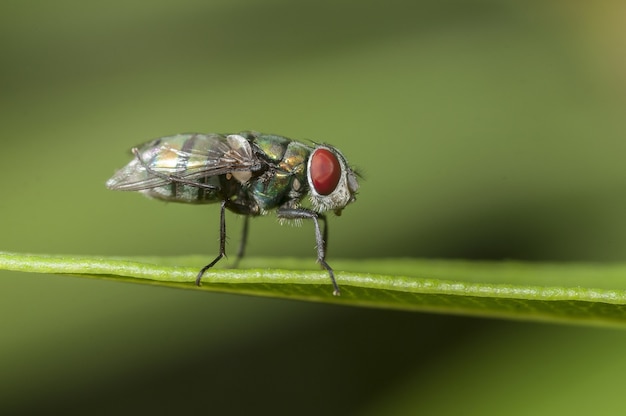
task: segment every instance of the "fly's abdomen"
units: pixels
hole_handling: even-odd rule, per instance
[[[210,177],[196,181],[211,187],[201,187],[182,183],[174,181],[168,184],[140,191],[145,195],[152,198],[170,202],[175,202],[197,204],[207,204],[214,203],[222,199],[219,186],[220,182],[218,177]]]
[[[240,135],[202,134],[180,134],[161,138],[148,142],[132,150],[135,157],[130,163],[116,173],[106,184],[111,189],[130,191],[139,191],[152,198],[173,202],[204,204],[227,199],[232,195],[238,193],[247,180],[264,167],[253,151],[250,143],[247,138]]]

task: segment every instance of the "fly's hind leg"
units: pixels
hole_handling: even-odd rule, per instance
[[[213,261],[202,268],[198,274],[196,278],[196,285],[200,287],[202,277],[205,272],[216,264],[221,259],[226,256],[225,251],[226,238],[225,215],[226,201],[221,201],[220,220],[220,244],[219,253],[217,257]]]
[[[278,217],[284,219],[309,219],[313,220],[315,230],[317,254],[317,261],[329,274],[333,287],[333,296],[340,296],[340,290],[336,282],[333,269],[328,264],[325,259],[326,251],[327,227],[326,217],[324,215],[308,209],[300,208],[279,208],[277,212]],[[320,228],[320,219],[324,222],[323,232]]]

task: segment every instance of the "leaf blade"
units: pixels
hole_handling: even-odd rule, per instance
[[[219,268],[206,275],[201,288],[194,285],[196,272],[206,259],[200,256],[168,257],[140,257],[134,258],[114,257],[42,255],[0,252],[0,269],[27,272],[71,275],[119,281],[149,284],[196,290],[214,291],[359,306],[528,320],[626,326],[626,264],[553,264],[506,262],[480,262],[409,259],[339,260],[333,262],[342,291],[342,297],[333,297],[327,274],[323,271],[301,270],[312,263],[297,259],[251,259],[246,261],[254,267],[241,270]]]

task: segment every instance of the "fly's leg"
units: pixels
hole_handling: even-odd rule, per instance
[[[333,296],[340,296],[340,290],[336,282],[333,269],[328,264],[325,260],[326,248],[327,226],[326,218],[324,215],[308,209],[300,208],[279,208],[277,212],[278,217],[284,219],[313,219],[315,231],[317,254],[317,261],[324,269],[328,271],[334,289],[333,292]],[[319,220],[324,221],[324,227],[323,232],[320,228]]]
[[[240,239],[240,244],[238,249],[237,256],[233,265],[232,264],[232,268],[237,268],[240,262],[244,255],[247,242],[248,233],[249,225],[249,216],[245,214],[244,218],[244,222],[241,240]]]
[[[203,188],[212,190],[216,190],[218,188],[212,185],[205,184],[195,181],[189,180],[179,177],[175,175],[169,175],[156,171],[149,166],[141,157],[137,148],[133,148],[131,151],[146,170],[150,174],[155,176],[166,180],[170,182],[175,182],[184,184],[200,188]]]
[[[320,219],[324,222],[323,235],[324,251],[324,255],[328,249],[328,225],[327,221],[326,216],[322,214],[318,214],[319,218]]]
[[[221,259],[226,256],[225,251],[226,238],[225,215],[226,201],[221,201],[220,222],[220,247],[218,256],[210,263],[202,268],[198,274],[196,278],[196,285],[200,287],[202,277],[205,272],[216,264]]]

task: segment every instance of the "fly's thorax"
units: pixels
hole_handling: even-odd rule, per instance
[[[341,214],[342,209],[355,200],[355,196],[358,190],[358,182],[355,174],[349,166],[345,158],[340,151],[331,146],[325,145],[317,145],[312,152],[308,160],[307,167],[307,177],[311,202],[315,210],[319,212],[334,211],[337,215]]]
[[[284,157],[290,144],[293,140],[282,136],[267,134],[256,133],[250,134],[248,132],[247,139],[253,142],[257,150],[257,154],[265,160],[275,163],[280,162]]]
[[[273,144],[275,153],[267,155],[267,159],[274,159],[278,153],[282,157],[274,162],[268,162],[266,170],[263,174],[253,179],[250,183],[249,189],[262,210],[270,210],[280,206],[297,205],[307,191],[306,170],[306,164],[312,148],[301,143],[289,140],[285,142],[280,140]],[[285,145],[281,150],[277,149],[278,144]],[[269,149],[266,145],[262,149]],[[271,136],[279,139],[279,136]]]

